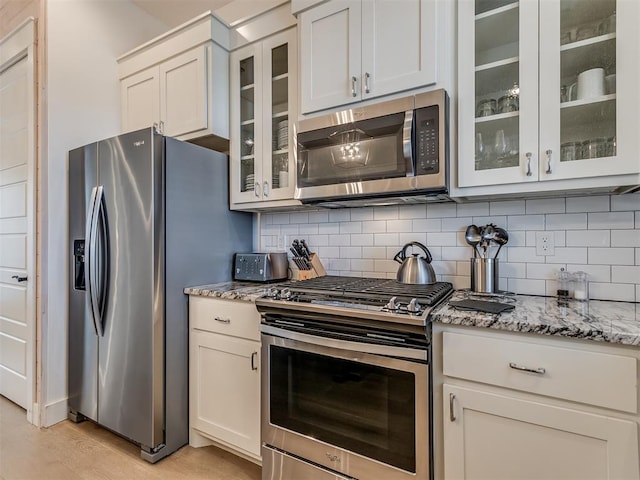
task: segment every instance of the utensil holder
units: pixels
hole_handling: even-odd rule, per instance
[[[475,292],[486,293],[495,293],[499,292],[499,288],[498,284],[499,280],[498,265],[498,258],[471,258],[471,290]]]

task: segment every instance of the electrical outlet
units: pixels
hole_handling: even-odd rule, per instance
[[[544,231],[540,232],[536,232],[536,255],[541,256],[551,256],[555,255],[554,232],[549,232]]]

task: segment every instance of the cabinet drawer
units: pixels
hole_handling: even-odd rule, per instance
[[[189,303],[189,315],[190,327],[202,330],[259,341],[260,337],[260,316],[253,302],[226,300],[208,297],[190,296]]]
[[[636,358],[528,343],[524,342],[446,332],[443,335],[443,375],[594,405],[629,412],[637,413],[637,363]]]

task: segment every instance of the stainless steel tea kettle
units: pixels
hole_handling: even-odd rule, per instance
[[[432,257],[428,249],[422,244],[418,242],[410,242],[403,246],[402,250],[395,255],[394,260],[401,264],[397,272],[397,280],[402,283],[411,284],[431,284],[436,283],[436,276],[433,268],[431,264]],[[415,253],[408,257],[406,255],[406,250],[412,246],[419,247],[425,254],[424,258]]]

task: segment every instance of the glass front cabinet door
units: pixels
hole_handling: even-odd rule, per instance
[[[293,126],[296,118],[295,108],[297,95],[295,28],[240,49],[231,54],[231,119],[230,147],[231,167],[230,184],[232,205],[288,199],[293,198],[295,182],[291,151]]]
[[[458,182],[460,187],[467,187],[588,178],[599,178],[640,173],[640,164],[636,150],[639,118],[638,65],[640,3],[633,0],[463,0],[459,10],[459,127],[459,147]]]

